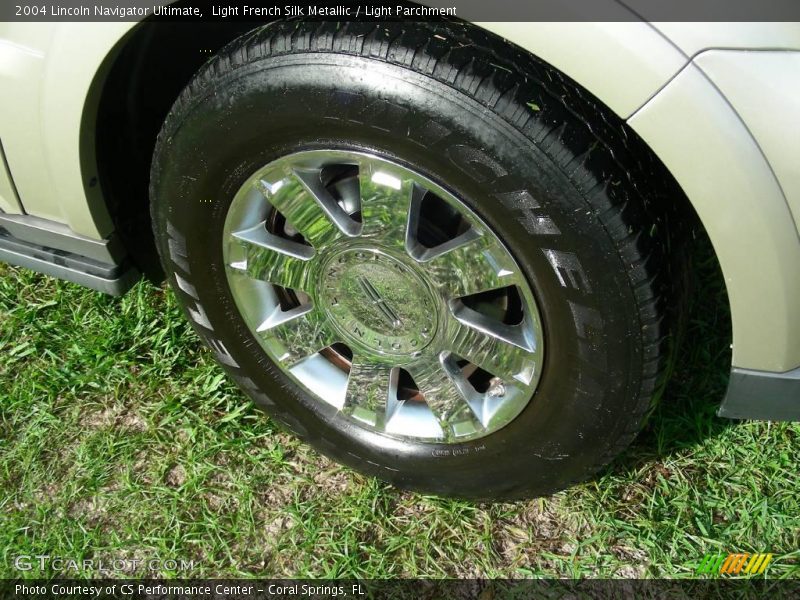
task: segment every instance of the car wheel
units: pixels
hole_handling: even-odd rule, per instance
[[[352,467],[406,488],[467,498],[506,499],[549,493],[592,475],[630,443],[659,392],[668,365],[673,296],[667,253],[668,223],[650,186],[639,143],[617,118],[556,70],[464,24],[275,23],[258,29],[227,46],[199,72],[174,105],[159,136],[150,177],[154,231],[166,272],[189,318],[225,368],[258,405],[320,451]]]

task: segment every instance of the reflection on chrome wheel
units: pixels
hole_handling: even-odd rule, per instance
[[[233,298],[246,323],[274,363],[313,396],[367,427],[393,437],[457,443],[487,435],[511,422],[529,402],[540,376],[544,351],[540,318],[532,291],[517,263],[500,239],[461,201],[420,174],[385,159],[362,153],[329,150],[300,152],[283,157],[258,170],[238,191],[229,209],[224,228],[223,254]]]

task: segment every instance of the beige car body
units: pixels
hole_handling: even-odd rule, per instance
[[[646,141],[679,182],[708,232],[725,277],[733,322],[733,375],[747,376],[750,387],[759,374],[770,375],[770,381],[797,381],[800,378],[800,24],[738,23],[722,24],[619,22],[619,23],[479,23],[479,25],[547,61],[580,83],[621,117]],[[0,23],[0,224],[16,236],[34,235],[45,246],[81,253],[107,263],[120,257],[114,240],[114,226],[98,183],[93,146],[97,102],[108,70],[136,23]],[[780,383],[775,394],[783,398],[778,416],[768,410],[769,401],[752,396],[763,392],[744,392],[745,397],[726,401],[728,415],[782,418],[798,414],[800,398],[789,399],[789,412],[785,414],[786,393],[797,395],[798,385]],[[0,254],[0,258],[69,279],[67,274]],[[742,406],[762,402],[764,410],[747,411]],[[91,280],[79,280],[89,286],[105,289]]]

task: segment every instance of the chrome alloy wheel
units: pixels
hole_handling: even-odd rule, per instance
[[[529,402],[539,379],[543,357],[542,327],[534,296],[520,268],[498,237],[464,203],[422,175],[377,156],[345,151],[305,151],[285,156],[258,170],[235,194],[224,225],[223,254],[232,295],[248,327],[275,364],[315,398],[334,407],[363,426],[392,437],[449,443],[484,437],[511,422]]]

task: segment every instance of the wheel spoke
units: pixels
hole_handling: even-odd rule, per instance
[[[326,320],[323,314],[310,305],[305,305],[286,311],[276,310],[257,328],[257,332],[275,353],[278,359],[288,368],[305,358],[329,346],[338,340],[326,324]]]
[[[454,298],[505,287],[516,283],[519,278],[518,270],[509,254],[493,236],[479,234],[474,228],[439,246],[428,250],[417,258],[425,263],[426,270],[437,287],[449,298]]]
[[[518,325],[507,325],[489,318],[460,304],[456,309],[448,325],[449,350],[509,384],[513,379],[527,385],[533,377],[536,364],[536,344],[525,322]]]
[[[297,168],[292,170],[292,175],[275,184],[271,184],[265,180],[260,180],[257,185],[273,206],[285,217],[288,224],[297,231],[317,249],[344,236],[356,236],[360,227],[338,204],[321,182],[321,169],[301,169]]]
[[[391,402],[396,397],[397,371],[387,365],[368,362],[355,355],[350,370],[347,390],[343,412],[361,421],[373,426],[383,428],[388,420],[388,409]]]
[[[413,181],[401,178],[382,167],[366,160],[361,166],[359,173],[362,221],[363,223],[362,236],[382,243],[390,247],[405,248],[409,221],[409,212],[414,196],[423,192]]]
[[[265,281],[287,288],[307,291],[309,287],[309,276],[308,261],[313,255],[313,248],[273,235],[266,230],[265,223],[263,222],[254,227],[233,233],[231,242],[229,267],[254,279]]]
[[[444,358],[406,367],[424,396],[426,402],[436,417],[447,438],[456,438],[480,431],[484,428],[467,401],[468,390],[467,385],[456,365],[448,358]]]

